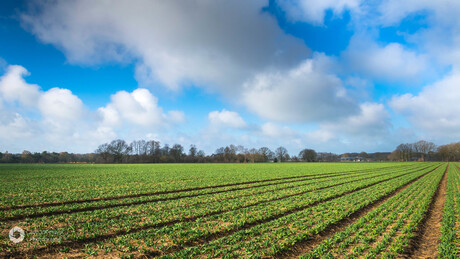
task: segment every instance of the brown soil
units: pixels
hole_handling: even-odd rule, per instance
[[[434,195],[433,199],[428,209],[426,216],[422,221],[414,239],[411,243],[408,255],[401,256],[404,258],[437,258],[438,253],[437,249],[440,242],[442,217],[444,205],[446,199],[447,177],[449,166],[448,165],[440,184]]]

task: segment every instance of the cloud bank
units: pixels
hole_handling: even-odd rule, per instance
[[[35,1],[20,16],[22,26],[43,43],[52,45],[63,52],[69,65],[102,67],[107,64],[133,64],[139,87],[133,91],[119,91],[112,94],[109,102],[91,110],[71,90],[64,87],[43,91],[40,86],[25,82],[28,71],[22,66],[7,66],[0,59],[0,71],[4,71],[0,83],[1,131],[6,133],[4,140],[37,136],[62,147],[76,142],[89,143],[122,136],[161,137],[169,142],[202,143],[209,153],[217,144],[284,145],[299,149],[305,146],[331,150],[390,149],[402,139],[422,136],[430,140],[457,141],[460,124],[455,116],[460,110],[456,103],[460,53],[460,21],[457,14],[460,9],[460,4],[452,0],[432,1],[376,1],[342,0],[313,1],[309,0],[245,1],[146,1],[84,1]],[[183,130],[179,125],[190,125],[185,112],[161,107],[155,93],[158,88],[167,89],[172,96],[190,87],[222,97],[222,107],[202,111],[198,131]],[[352,34],[344,49],[335,54],[325,53],[310,49],[302,38],[288,34],[287,27],[305,24],[327,31],[330,21],[342,20],[345,15],[350,18],[346,25]],[[284,11],[284,18],[268,11],[269,3]]]
[[[7,67],[6,73],[0,77],[0,134],[0,138],[4,146],[16,148],[26,148],[35,146],[44,150],[70,150],[76,152],[91,152],[98,144],[119,136],[120,131],[140,127],[148,127],[149,131],[163,129],[172,124],[185,122],[185,116],[183,112],[174,110],[164,113],[162,108],[158,106],[158,100],[149,90],[140,88],[130,93],[123,91],[118,92],[113,95],[109,104],[94,111],[89,110],[78,96],[74,95],[69,89],[54,88],[44,91],[37,85],[27,83],[23,77],[30,74],[24,67],[17,65],[12,65]],[[76,143],[80,143],[76,147],[72,147]]]

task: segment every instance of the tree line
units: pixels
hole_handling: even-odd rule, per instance
[[[253,148],[248,149],[241,145],[231,145],[218,148],[212,155],[206,155],[203,150],[198,150],[196,146],[191,144],[187,152],[181,144],[175,144],[171,146],[167,144],[161,146],[159,141],[150,141],[140,140],[134,141],[129,144],[123,140],[118,139],[111,142],[100,145],[95,151],[96,157],[96,162],[109,163],[214,163],[218,162],[233,163],[246,163],[267,162],[272,161],[276,162],[297,161],[306,161],[311,162],[316,161],[317,153],[311,149],[305,149],[300,152],[298,156],[291,157],[286,148],[280,146],[274,151],[267,147]]]
[[[37,152],[33,153],[25,150],[21,153],[13,154],[6,152],[0,154],[0,163],[246,163],[269,162],[326,162],[349,161],[460,161],[460,142],[437,146],[432,142],[421,140],[414,143],[399,144],[393,152],[359,153],[350,153],[338,154],[327,152],[316,152],[315,150],[306,148],[300,151],[298,155],[290,155],[287,149],[281,146],[272,151],[269,147],[253,148],[249,149],[241,145],[231,145],[218,148],[214,153],[207,155],[193,144],[186,150],[181,144],[175,144],[171,146],[167,144],[161,145],[159,141],[151,140],[138,140],[128,143],[120,138],[98,146],[94,153],[79,154],[64,152]]]
[[[151,140],[136,140],[130,143],[120,139],[99,145],[95,152],[86,154],[77,154],[65,152],[39,152],[33,153],[26,150],[18,154],[4,153],[0,153],[0,162],[7,163],[243,163],[301,161],[311,162],[320,161],[332,161],[337,156],[330,153],[318,154],[312,149],[305,149],[300,152],[298,156],[290,156],[287,149],[281,146],[273,151],[269,147],[253,148],[248,149],[240,145],[231,145],[218,148],[215,152],[210,155],[206,155],[204,151],[199,149],[193,144],[186,150],[181,144],[175,144],[171,146],[168,144],[161,145],[159,141]]]
[[[460,161],[460,142],[453,143],[439,146],[436,146],[433,142],[429,142],[424,140],[421,140],[414,143],[407,143],[398,145],[394,151],[390,154],[389,159],[392,161],[453,161]]]

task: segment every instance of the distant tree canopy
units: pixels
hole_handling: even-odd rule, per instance
[[[148,141],[142,140],[134,141],[128,145],[124,140],[116,140],[100,145],[95,152],[97,156],[97,162],[106,163],[187,163],[210,162],[245,163],[265,162],[272,161],[276,154],[267,147],[262,147],[258,149],[253,148],[248,149],[240,145],[231,145],[218,148],[211,156],[206,156],[203,150],[198,150],[196,146],[191,144],[186,154],[184,147],[179,144],[175,144],[171,147],[166,143],[162,148],[158,141]],[[288,160],[287,151],[285,148],[285,153],[283,157],[283,161]]]
[[[236,162],[240,163],[247,162],[267,162],[273,160],[274,154],[270,149],[266,147],[262,147],[258,149],[253,148],[248,150],[248,149],[242,146],[229,145],[231,146],[222,147],[217,149],[214,154],[211,155],[210,160],[214,162]]]
[[[441,161],[460,161],[460,142],[455,142],[457,143],[446,144],[448,145],[442,145],[438,147],[437,152],[438,150],[438,155]]]
[[[184,152],[184,148],[179,144],[175,144],[170,148],[168,144],[166,144],[161,148],[159,141],[148,141],[142,140],[134,141],[129,145],[123,140],[114,140],[114,141],[100,145],[95,152],[97,156],[97,162],[110,163],[149,163],[172,162],[170,163],[179,162],[194,162],[198,157],[198,153],[204,154],[202,151],[198,152],[195,146],[191,147],[191,155],[187,156]]]
[[[298,157],[303,161],[308,162],[315,162],[317,159],[317,153],[312,149],[304,149],[299,153]]]

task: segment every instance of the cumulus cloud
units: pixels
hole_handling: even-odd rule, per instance
[[[368,102],[359,105],[359,113],[338,118],[334,121],[323,122],[313,127],[293,127],[288,124],[286,125],[270,122],[264,123],[256,134],[263,143],[268,143],[275,147],[281,145],[288,147],[290,151],[294,154],[304,148],[312,148],[318,151],[326,151],[341,150],[342,152],[349,151],[381,151],[390,150],[402,140],[398,134],[393,134],[392,129],[391,117],[384,105],[378,103]]]
[[[357,101],[352,99],[336,73],[340,64],[334,58],[318,53],[309,58],[309,50],[302,41],[284,33],[278,25],[274,17],[262,10],[268,3],[264,1],[230,1],[226,2],[204,1],[192,1],[185,4],[180,1],[140,1],[135,5],[127,1],[105,2],[83,1],[53,1],[37,4],[28,13],[21,15],[24,26],[44,42],[53,44],[63,50],[70,62],[80,64],[97,64],[107,62],[132,62],[136,63],[135,76],[141,84],[164,85],[171,89],[178,89],[186,85],[192,85],[223,94],[225,100],[243,105],[252,112],[266,119],[281,122],[311,122],[329,120],[354,114],[359,110]],[[129,120],[137,124],[151,124],[162,116],[160,111],[145,107],[128,92],[118,94],[112,104],[100,109],[99,113],[107,125],[118,125],[120,119]],[[314,21],[322,20],[325,10],[331,10],[338,15],[349,9],[357,10],[361,2],[354,0],[335,1],[303,1],[299,3]],[[285,1],[281,5],[287,8],[293,4]],[[115,105],[127,105],[126,110]],[[106,113],[112,114],[108,120]]]
[[[141,126],[155,126],[158,128],[162,127],[169,122],[173,122],[175,123],[182,122],[186,119],[182,111],[170,111],[168,115],[164,113],[162,108],[158,106],[158,99],[148,90],[143,88],[139,88],[130,93],[125,91],[120,91],[111,96],[111,102],[105,107],[101,107],[97,110],[102,118],[102,125],[113,127],[122,124],[122,120]]]
[[[440,71],[450,66],[457,70],[460,68],[460,37],[458,33],[460,29],[460,18],[458,14],[460,11],[460,2],[453,0],[441,0],[437,1],[421,0],[410,0],[406,1],[390,0],[379,2],[371,2],[364,4],[368,7],[362,8],[367,14],[356,19],[356,26],[358,27],[362,24],[379,28],[384,27],[392,27],[399,30],[402,23],[414,21],[414,17],[418,17],[415,21],[416,26],[409,30],[403,25],[398,33],[411,45],[417,50],[430,57],[430,66],[441,66]],[[434,65],[433,61],[439,63]]]
[[[82,101],[68,89],[54,88],[44,91],[37,85],[27,83],[23,77],[30,74],[24,67],[17,65],[11,65],[7,67],[6,72],[0,79],[0,103],[3,102],[3,107],[0,113],[0,136],[3,144],[8,142],[11,147],[27,148],[31,146],[47,148],[46,146],[54,147],[59,146],[64,148],[67,143],[70,147],[76,140],[81,139],[78,135],[83,133],[91,122],[87,120],[82,120],[86,112],[85,108]],[[17,111],[26,111],[24,115]]]
[[[24,79],[24,77],[30,74],[24,67],[17,65],[9,65],[6,72],[0,79],[0,98],[7,102],[18,102],[19,105],[34,108],[38,108],[44,118],[57,121],[64,120],[74,120],[80,118],[84,109],[82,101],[77,96],[73,95],[71,91],[67,89],[53,88],[46,91],[42,91],[39,85],[27,83]]]
[[[35,4],[31,11],[21,16],[24,26],[44,42],[53,44],[64,51],[69,61],[73,63],[94,64],[113,61],[118,62],[136,61],[136,77],[143,83],[160,83],[177,90],[183,84],[192,83],[214,89],[218,89],[229,94],[253,73],[272,67],[283,68],[289,67],[307,56],[309,51],[302,41],[286,34],[279,28],[274,18],[261,10],[268,3],[264,1],[186,1],[156,1],[140,0],[134,4],[130,1],[49,1]]]
[[[440,22],[446,23],[452,23],[452,19],[458,20],[458,11],[460,8],[460,2],[453,0],[440,0],[436,1],[424,0],[410,0],[404,1],[392,0],[388,0],[382,2],[378,7],[380,14],[379,21],[384,25],[394,25],[400,23],[402,19],[413,13],[424,11],[434,12],[437,17],[436,19]]]
[[[360,111],[358,114],[347,117],[334,122],[329,122],[321,124],[320,129],[322,131],[332,132],[332,135],[347,135],[362,138],[373,138],[380,139],[388,134],[391,126],[389,113],[385,108],[383,104],[373,103],[364,103],[360,105]]]
[[[118,111],[115,106],[108,104],[110,105],[108,105],[104,107],[99,107],[97,111],[99,115],[101,118],[101,124],[105,127],[116,127],[121,125],[121,119]]]
[[[6,101],[11,102],[17,101],[20,105],[29,106],[35,106],[40,95],[40,88],[38,85],[26,83],[23,77],[29,75],[29,73],[24,67],[16,65],[12,65],[7,67],[6,72],[0,79],[0,97]]]
[[[460,110],[460,93],[457,88],[460,84],[460,74],[452,74],[437,82],[424,88],[421,92],[416,95],[408,94],[393,97],[390,103],[391,108],[397,112],[405,116],[412,125],[418,130],[424,131],[428,135],[442,139],[452,141],[457,140],[460,136],[460,119],[458,115]]]
[[[356,151],[389,151],[402,141],[406,141],[400,132],[393,134],[390,115],[384,105],[370,102],[359,105],[359,109],[357,114],[342,117],[333,122],[324,122],[314,125],[279,123],[270,121],[261,124],[243,128],[238,130],[237,134],[231,131],[204,131],[200,138],[195,140],[195,143],[199,143],[208,150],[214,151],[210,147],[214,148],[231,144],[240,144],[248,147],[254,147],[267,146],[273,149],[280,146],[286,147],[289,151],[291,155],[296,155],[301,150],[305,148],[312,148],[318,151],[331,151],[335,152]]]
[[[341,118],[333,122],[320,123],[317,129],[305,133],[306,142],[315,146],[319,146],[328,150],[332,150],[336,149],[359,152],[364,150],[369,151],[379,151],[390,150],[401,141],[397,134],[393,133],[392,128],[391,117],[389,113],[383,105],[378,103],[368,102],[360,105],[358,114],[353,115]]]
[[[272,137],[284,138],[289,137],[294,137],[298,135],[295,131],[290,128],[286,126],[282,126],[271,122],[268,122],[263,124],[260,128],[261,133],[263,136]]]
[[[84,106],[81,100],[68,89],[54,88],[42,93],[38,101],[38,107],[44,117],[51,120],[56,121],[70,121],[79,120],[83,114],[84,110]]]
[[[25,118],[18,113],[14,113],[9,111],[4,111],[0,110],[0,136],[7,137],[11,139],[29,138],[33,136],[36,131],[36,129],[31,121]]]
[[[388,81],[403,80],[413,80],[418,78],[425,73],[428,68],[427,59],[426,55],[421,55],[404,47],[398,43],[391,43],[380,46],[368,36],[360,35],[355,35],[351,40],[347,50],[342,55],[345,60],[349,70],[371,78],[383,79]]]
[[[340,16],[346,10],[358,10],[362,0],[324,0],[320,1],[310,0],[301,0],[297,1],[289,0],[276,0],[281,7],[287,14],[290,19],[294,21],[302,21],[311,23],[316,24],[323,24],[326,11],[331,10],[335,16]]]
[[[286,72],[268,72],[259,74],[245,84],[242,102],[251,110],[262,117],[272,120],[284,122],[302,122],[332,120],[353,114],[358,110],[357,104],[347,96],[347,92],[339,78],[332,74],[328,74],[327,71],[322,71],[321,66],[317,66],[317,59],[307,59],[298,66]]]
[[[173,111],[168,111],[167,116],[169,122],[172,123],[182,123],[186,122],[186,117],[184,112],[183,111],[171,110]]]
[[[247,126],[246,122],[243,119],[237,112],[234,112],[223,109],[222,111],[213,111],[208,114],[208,119],[210,124],[214,127],[223,128],[221,127],[239,128],[243,128]]]
[[[90,111],[78,96],[74,95],[69,89],[57,88],[52,88],[46,91],[41,90],[40,86],[27,83],[23,77],[29,74],[24,67],[16,65],[7,66],[6,72],[0,79],[0,145],[20,150],[32,147],[47,150],[89,151],[99,144],[117,137],[119,128],[124,132],[131,125],[135,125],[136,130],[140,126],[144,128],[144,135],[152,129],[158,129],[173,124],[185,122],[185,114],[180,111],[169,111],[165,113],[162,108],[158,106],[158,100],[148,89],[137,89],[130,93],[123,91],[118,92],[112,96],[111,101],[106,107],[101,107],[95,111]]]
[[[111,62],[135,64],[135,76],[142,87],[162,85],[175,90],[191,85],[222,93],[227,101],[240,104],[267,121],[260,125],[248,125],[238,113],[226,110],[214,111],[202,117],[211,129],[230,129],[227,135],[218,130],[206,141],[210,147],[218,140],[223,144],[241,141],[254,144],[261,143],[281,144],[286,143],[294,147],[329,144],[330,150],[337,150],[334,145],[345,147],[372,147],[386,138],[396,139],[391,132],[391,118],[384,105],[372,102],[369,94],[363,93],[371,88],[375,79],[381,80],[411,82],[420,78],[424,80],[435,59],[447,66],[453,66],[453,74],[415,95],[405,95],[394,97],[390,104],[393,109],[406,117],[416,128],[439,135],[446,134],[457,134],[460,124],[453,115],[458,109],[451,96],[457,98],[454,87],[460,66],[460,22],[457,18],[460,4],[452,0],[432,1],[421,0],[370,2],[358,0],[295,1],[283,0],[276,1],[292,22],[300,21],[322,26],[327,11],[338,17],[349,11],[352,17],[350,23],[357,31],[346,50],[335,58],[316,53],[311,56],[303,41],[285,34],[274,17],[262,10],[268,1],[154,1],[140,0],[134,4],[129,1],[37,1],[29,11],[21,16],[24,27],[45,43],[53,44],[64,52],[69,62],[74,64],[95,65]],[[68,90],[56,88],[45,92],[36,85],[27,84],[23,78],[28,73],[24,68],[11,66],[0,80],[0,105],[7,106],[14,102],[27,107],[37,107],[44,118],[52,118],[62,125],[78,125],[67,121],[66,114],[74,113],[81,118],[89,116],[93,124],[84,126],[89,130],[67,131],[65,135],[81,139],[83,135],[93,138],[116,137],[118,132],[136,129],[148,136],[159,136],[157,128],[184,122],[186,117],[182,111],[164,111],[150,90],[140,88],[131,92],[121,91],[114,94],[107,105],[88,113],[80,100]],[[409,44],[380,42],[374,33],[384,26],[397,26],[405,17],[417,13],[425,15],[430,26],[403,36]],[[24,129],[32,122],[19,113],[2,123]],[[303,132],[287,126],[292,122],[318,126],[316,130]],[[440,127],[432,125],[431,119],[435,120]],[[213,132],[202,130],[203,136]]]

